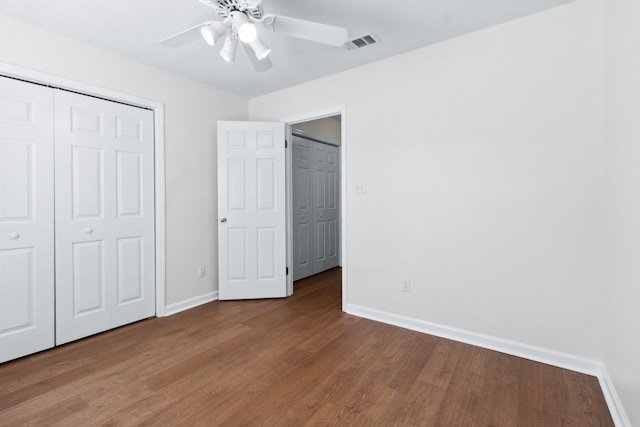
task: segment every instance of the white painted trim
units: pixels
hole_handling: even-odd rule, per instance
[[[618,427],[631,427],[631,424],[617,393],[613,383],[605,367],[603,366],[601,371],[598,376],[598,379],[614,423]]]
[[[285,154],[285,165],[286,209],[286,259],[288,274],[286,277],[287,287],[287,297],[292,296],[294,291],[293,280],[293,229],[293,169],[293,127],[289,124],[285,123],[285,137],[287,142]]]
[[[201,296],[196,297],[186,300],[171,304],[166,306],[164,312],[166,316],[170,316],[178,313],[184,311],[191,309],[204,304],[215,301],[219,299],[219,295],[218,290]]]
[[[348,300],[347,249],[347,197],[348,193],[347,178],[347,151],[346,147],[347,137],[347,116],[346,105],[341,107],[341,150],[340,154],[341,168],[341,246],[342,288],[342,310],[346,311]]]
[[[603,362],[528,344],[513,341],[420,320],[352,304],[348,304],[345,311],[349,314],[364,318],[464,343],[535,361],[597,377],[610,412],[616,427],[632,427],[628,419]]]
[[[595,376],[601,372],[602,365],[599,361],[526,344],[437,324],[356,305],[348,304],[347,313],[416,331],[473,345],[547,364]]]
[[[155,156],[155,211],[156,219],[155,226],[156,262],[156,316],[161,317],[165,316],[166,302],[166,278],[165,274],[166,258],[166,227],[165,168],[165,144],[164,121],[164,104],[161,103],[154,108]]]
[[[304,113],[293,116],[288,117],[283,119],[282,121],[288,124],[293,124],[335,116],[339,115],[344,113],[345,105],[338,105],[340,106],[330,107],[325,109],[319,110],[312,112]]]
[[[155,150],[155,174],[156,252],[155,258],[156,272],[156,316],[160,317],[165,315],[165,261],[166,257],[165,218],[165,161],[164,104],[160,102],[122,93],[69,79],[5,63],[0,61],[0,74],[6,76],[30,82],[59,88],[153,110],[154,114]]]
[[[347,119],[346,104],[317,111],[289,117],[282,120],[289,126],[296,123],[319,119],[339,115],[341,116],[341,142],[340,146],[341,202],[341,235],[340,264],[342,268],[342,310],[347,312],[348,283],[347,266],[347,158],[347,136],[346,127]],[[287,250],[288,253],[287,258],[292,264],[292,245],[290,244]],[[292,234],[292,215],[287,226],[289,234]],[[289,152],[287,172],[290,176],[291,160]],[[289,275],[292,288],[292,274]],[[289,214],[291,213],[291,208],[288,208]]]

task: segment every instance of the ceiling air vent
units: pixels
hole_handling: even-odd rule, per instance
[[[353,50],[362,48],[376,44],[380,42],[378,38],[371,33],[369,33],[364,35],[346,42],[345,45],[349,50]]]

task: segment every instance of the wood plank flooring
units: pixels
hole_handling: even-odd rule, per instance
[[[67,426],[126,425],[177,426],[592,426],[613,426],[596,378],[487,350],[347,315],[340,311],[340,269],[336,269],[296,283],[295,295],[289,299],[210,303],[170,317],[147,320],[37,354],[0,365],[0,426],[51,425]]]

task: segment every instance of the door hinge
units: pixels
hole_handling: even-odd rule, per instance
[[[286,275],[290,274],[289,273],[289,269],[290,268],[286,267]]]
[[[288,146],[288,142],[289,141],[285,140],[285,150]]]

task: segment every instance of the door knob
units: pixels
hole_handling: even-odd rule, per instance
[[[10,233],[9,236],[10,239],[14,240],[19,238],[20,236],[20,234],[18,233]]]
[[[94,230],[91,228],[86,228],[85,231],[88,234],[92,234]]]
[[[225,223],[227,222],[227,218],[221,218],[220,221],[221,223]]]

